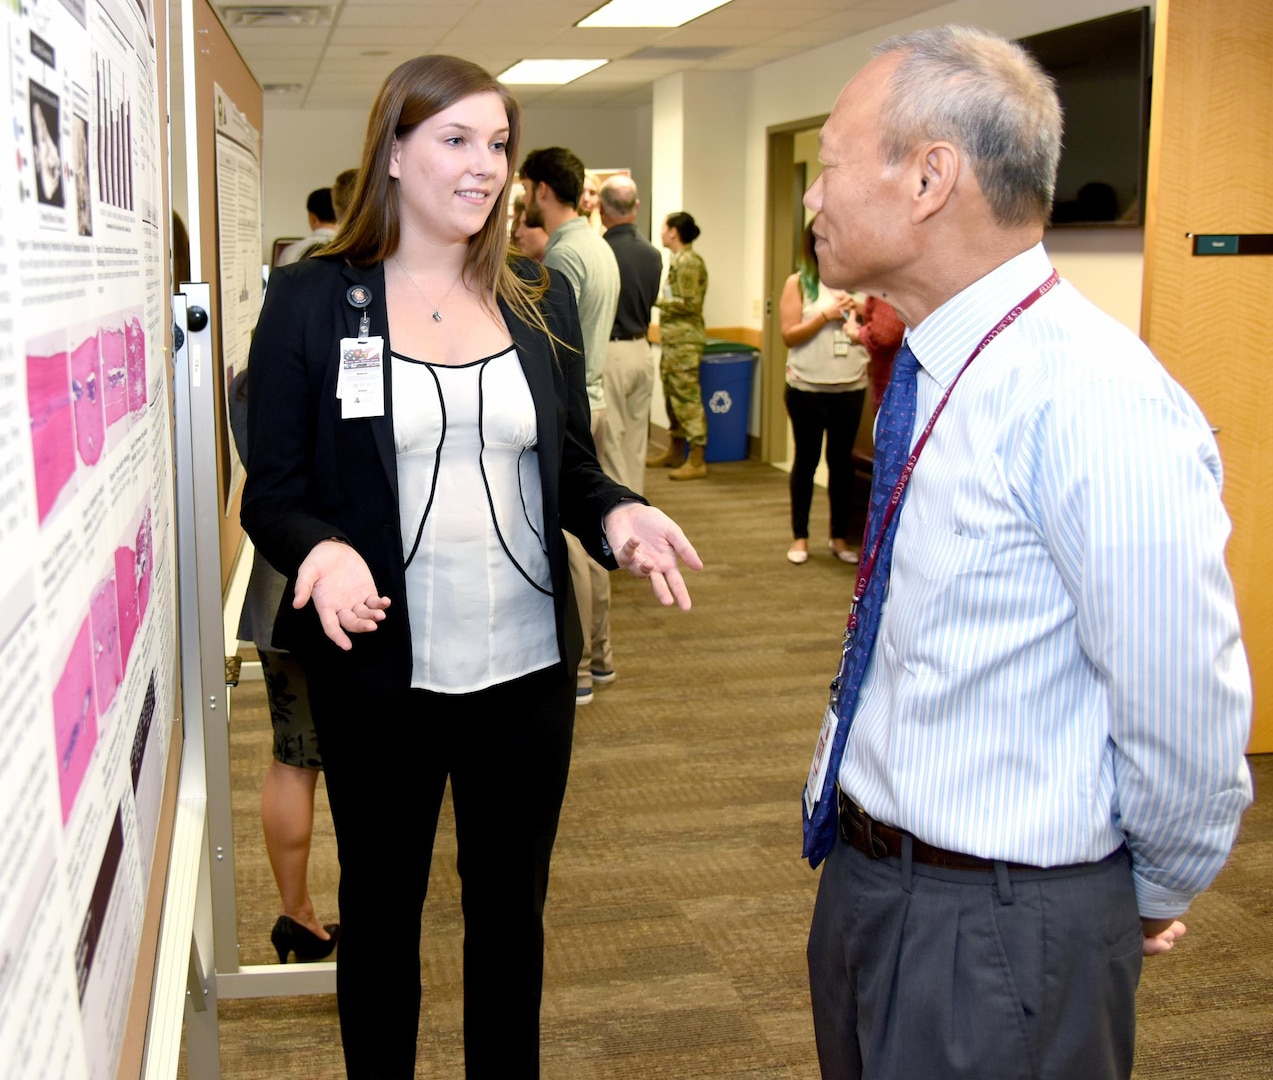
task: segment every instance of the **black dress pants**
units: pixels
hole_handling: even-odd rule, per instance
[[[435,832],[448,776],[454,803],[464,919],[464,1039],[467,1078],[530,1080],[539,1076],[539,1016],[543,967],[543,913],[551,854],[568,773],[575,708],[575,673],[557,665],[495,687],[462,696],[416,690],[380,695],[365,686],[346,686],[320,670],[310,669],[311,697],[339,850],[341,939],[337,959],[337,995],[347,1073],[351,1080],[410,1080],[414,1077],[420,1003],[420,925]]]
[[[854,480],[852,453],[865,399],[865,389],[840,392],[809,392],[787,386],[784,400],[793,428],[794,458],[789,480],[793,539],[807,539],[809,535],[809,517],[814,485],[814,476],[822,455],[823,436],[825,431],[830,513],[830,538],[847,538],[851,527]]]

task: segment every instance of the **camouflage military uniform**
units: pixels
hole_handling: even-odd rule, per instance
[[[669,421],[669,433],[672,438],[682,438],[691,446],[706,446],[706,422],[699,385],[699,366],[706,340],[702,311],[708,280],[704,261],[687,245],[671,259],[667,284],[671,295],[662,297],[655,303],[660,311],[661,358],[660,371]]]

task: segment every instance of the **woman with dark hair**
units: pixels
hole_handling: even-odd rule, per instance
[[[266,558],[289,578],[291,601],[280,608],[274,638],[305,664],[341,861],[338,1002],[349,1077],[413,1078],[420,998],[420,920],[441,800],[449,778],[454,806],[464,915],[465,1057],[469,1077],[536,1077],[543,956],[542,910],[570,753],[582,632],[570,588],[563,528],[579,536],[594,559],[648,577],[660,602],[690,606],[677,561],[702,566],[676,524],[600,471],[591,439],[579,323],[572,293],[563,278],[527,260],[507,258],[506,203],[520,127],[520,107],[503,86],[475,64],[449,56],[410,60],[390,74],[373,107],[356,187],[340,232],[323,254],[273,274],[252,346],[248,428],[254,453],[243,501],[243,524]]]
[[[707,477],[707,468],[704,459],[707,436],[706,422],[699,385],[699,367],[706,341],[702,311],[708,280],[705,264],[691,246],[701,232],[691,215],[683,211],[667,215],[662,233],[662,244],[673,252],[663,296],[658,301],[661,350],[660,371],[669,423],[669,445],[665,452],[647,457],[646,466],[674,468],[668,477],[673,480],[691,480]]]
[[[828,288],[820,282],[811,220],[803,230],[799,269],[786,280],[780,301],[780,323],[783,342],[788,348],[785,400],[793,431],[795,453],[789,481],[793,541],[786,555],[790,562],[801,565],[808,560],[809,516],[816,470],[821,457],[825,433],[830,513],[830,549],[837,558],[848,563],[858,563],[858,556],[846,538],[850,525],[854,472],[851,456],[866,394],[868,355],[859,338],[858,303],[849,293]]]

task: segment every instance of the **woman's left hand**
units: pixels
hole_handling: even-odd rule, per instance
[[[685,612],[691,609],[691,600],[680,570],[680,562],[695,570],[701,570],[704,564],[678,525],[659,509],[637,502],[622,502],[610,510],[603,522],[604,532],[620,567],[639,577],[649,577],[656,599],[665,606],[675,603]]]

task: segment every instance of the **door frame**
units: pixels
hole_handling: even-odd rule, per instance
[[[760,459],[767,463],[786,461],[788,454],[787,417],[784,403],[786,348],[782,341],[778,310],[782,290],[794,264],[795,208],[792,192],[795,136],[800,132],[820,128],[830,114],[826,113],[766,127],[766,212],[762,330],[762,354],[768,361],[763,365],[760,389]]]

